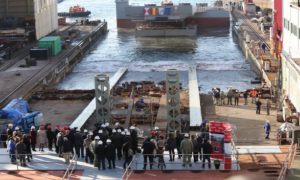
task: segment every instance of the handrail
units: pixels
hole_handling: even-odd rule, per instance
[[[69,180],[75,168],[77,169],[77,161],[76,156],[77,156],[75,153],[69,165],[68,166],[66,171],[63,177],[62,176],[62,180],[64,180],[67,175],[67,179]],[[70,173],[70,170],[72,164],[73,166]]]
[[[128,172],[131,168],[130,167],[134,161],[132,160],[128,166],[127,166],[123,175],[121,179],[121,180],[125,179],[126,180],[128,180],[133,171],[132,169],[129,174]],[[136,155],[131,159],[136,159],[136,163],[137,161]],[[126,178],[125,177],[126,174]]]

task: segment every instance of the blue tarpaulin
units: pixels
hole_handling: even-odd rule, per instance
[[[1,118],[4,119],[11,119],[15,120],[14,126],[16,125],[18,121],[22,119],[22,115],[23,115],[30,112],[29,107],[27,102],[21,99],[15,99],[11,101],[6,107],[1,110]]]

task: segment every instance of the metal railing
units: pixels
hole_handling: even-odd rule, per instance
[[[132,160],[128,166],[127,166],[123,175],[121,179],[122,180],[128,180],[133,171],[130,167],[133,163],[135,159],[135,161],[137,161],[136,154],[132,159]]]
[[[69,165],[68,166],[66,171],[63,177],[62,176],[62,180],[66,179],[65,178],[69,180],[75,168],[76,170],[77,168],[77,161],[76,156],[77,156],[75,153]]]

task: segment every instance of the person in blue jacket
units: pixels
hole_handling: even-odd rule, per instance
[[[269,135],[271,127],[268,120],[267,120],[265,125],[264,126],[264,130],[265,128],[266,135],[265,139],[269,139]]]
[[[136,101],[135,105],[136,107],[136,111],[141,111],[142,107],[143,109],[143,104],[148,104],[144,102],[144,98],[142,97],[140,100]]]
[[[201,133],[202,131],[202,138],[203,138],[207,137],[205,136],[206,132],[206,127],[207,119],[203,119],[205,120],[201,123],[200,128]]]

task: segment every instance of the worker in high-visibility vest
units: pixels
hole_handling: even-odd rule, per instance
[[[257,90],[256,92],[255,88],[253,88],[250,94],[250,95],[252,98],[252,103],[256,103]]]

